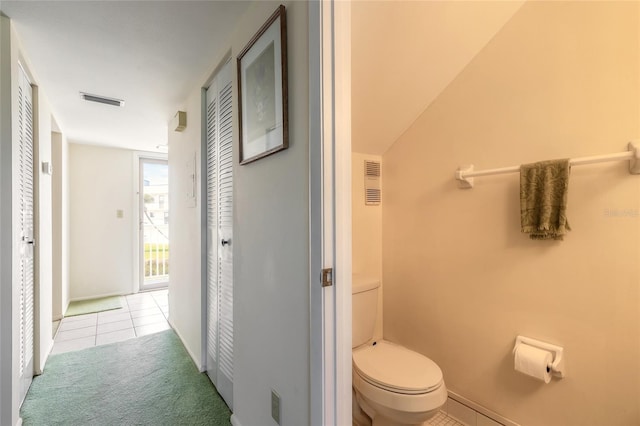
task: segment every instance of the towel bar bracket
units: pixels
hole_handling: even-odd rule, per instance
[[[628,143],[628,151],[633,152],[633,155],[629,162],[629,172],[632,174],[640,174],[640,140],[635,140]]]
[[[470,189],[474,187],[474,177],[465,177],[465,175],[474,171],[474,165],[465,165],[458,168],[455,173],[455,178],[457,179],[459,188],[462,189]]]

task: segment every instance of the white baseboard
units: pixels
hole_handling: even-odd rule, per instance
[[[192,359],[194,363],[198,369],[200,373],[202,373],[206,371],[206,367],[202,364],[198,364],[197,358],[196,358],[188,345],[178,329],[171,320],[171,316],[170,316],[168,321],[170,326],[171,326],[174,331],[178,336],[182,342],[183,345]]]
[[[242,426],[240,422],[235,414],[232,414],[230,420],[232,426]]]
[[[453,400],[486,417],[502,425],[507,426],[520,426],[520,425],[490,410],[450,390],[448,390],[448,394],[449,398]]]
[[[45,367],[54,345],[55,341],[55,336],[53,336],[53,337],[49,342],[48,348],[45,352],[45,353],[40,362],[40,369],[34,372],[35,375],[39,375],[43,374]],[[59,331],[59,326],[58,329]]]
[[[126,294],[121,292],[116,292],[114,293],[110,293],[94,295],[82,297],[73,298],[69,299],[69,304],[67,305],[67,309],[69,308],[68,307],[71,302],[80,301],[98,298],[116,296],[123,296]]]
[[[20,417],[19,417],[17,422],[16,425],[17,426],[22,426],[23,422],[22,418]]]

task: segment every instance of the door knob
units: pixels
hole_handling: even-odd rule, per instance
[[[229,245],[231,244],[231,240],[229,239],[223,239],[222,238],[221,243],[222,246]]]

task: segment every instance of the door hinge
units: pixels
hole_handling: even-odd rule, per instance
[[[322,270],[322,271],[321,277],[322,287],[326,287],[334,285],[333,284],[333,272],[332,268],[326,268]]]

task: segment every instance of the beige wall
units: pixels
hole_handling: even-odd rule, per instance
[[[364,176],[364,161],[368,160],[382,162],[381,156],[364,154],[353,152],[352,157],[352,270],[354,275],[360,275],[366,277],[373,277],[382,280],[382,205],[365,205]],[[374,340],[382,337],[382,320],[383,287],[381,282],[378,295],[378,307],[376,325],[374,331]],[[383,181],[384,171],[382,167],[381,184]],[[383,203],[385,194],[383,189],[382,194]]]
[[[574,167],[570,179],[568,216],[573,229],[563,242],[529,240],[519,229],[518,175],[479,177],[473,190],[458,190],[452,174],[458,165],[472,163],[479,169],[556,158],[602,154],[624,150],[628,140],[640,137],[639,2],[530,2],[521,9],[384,155],[383,251],[385,337],[427,355],[442,367],[448,388],[520,424],[533,426],[640,425],[640,299],[639,294],[640,226],[640,176],[629,175],[623,162]],[[511,349],[518,333],[561,345],[566,349],[567,378],[546,385],[514,372]]]
[[[69,172],[70,192],[69,196],[70,244],[70,259],[69,282],[70,300],[117,294],[128,294],[132,292],[134,239],[133,224],[133,151],[119,149],[69,143]],[[118,219],[116,212],[123,209],[123,217]]]

